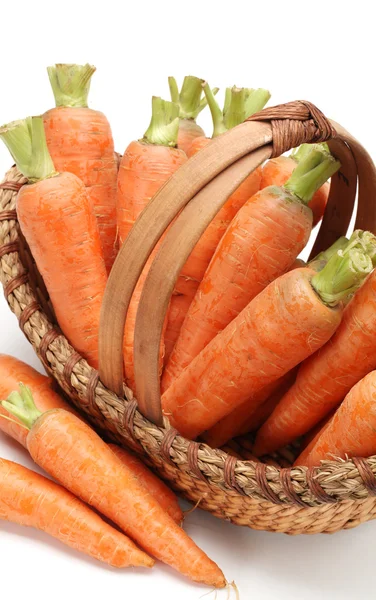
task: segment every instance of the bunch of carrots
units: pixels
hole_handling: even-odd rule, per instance
[[[302,437],[306,445],[295,465],[314,466],[326,458],[376,454],[376,274],[376,239],[372,232],[357,230],[350,238],[342,237],[308,264],[299,259],[315,225],[322,219],[328,199],[331,177],[342,167],[325,144],[304,144],[289,155],[271,159],[248,176],[212,220],[184,265],[173,290],[160,348],[160,369],[163,412],[182,435],[221,448],[235,436],[250,434],[252,455],[261,458]],[[195,120],[207,106],[213,121],[213,138],[221,135],[264,108],[270,97],[267,89],[227,87],[223,107],[216,100],[217,89],[197,77],[185,77],[180,91],[174,78],[169,78],[170,101],[153,96],[151,121],[142,138],[128,144],[121,158],[115,152],[110,125],[103,114],[87,107],[90,84],[95,68],[90,65],[58,64],[47,69],[56,105],[41,116],[15,121],[0,128],[0,134],[21,173],[29,180],[17,194],[17,218],[48,290],[60,328],[77,352],[98,369],[98,331],[103,295],[117,252],[148,203],[176,170],[211,141]],[[0,355],[0,429],[20,442],[38,465],[56,480],[57,484],[4,459],[0,459],[0,518],[45,530],[63,542],[114,566],[152,566],[156,557],[196,581],[221,588],[227,583],[220,569],[180,528],[183,516],[174,494],[129,452],[105,442],[53,391],[50,380],[11,357]],[[159,244],[145,266],[131,299],[124,330],[124,375],[126,384],[136,393],[133,356],[136,317],[145,281]],[[41,494],[45,497],[43,515],[37,510]],[[102,520],[100,514],[113,521],[119,530]]]

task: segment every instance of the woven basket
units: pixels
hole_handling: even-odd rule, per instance
[[[372,160],[361,145],[340,126],[326,119],[319,110],[308,102],[294,102],[262,111],[243,124],[219,137],[182,167],[152,200],[135,225],[119,254],[108,283],[103,306],[100,336],[100,373],[93,370],[70,345],[59,330],[45,287],[18,226],[16,210],[16,194],[25,181],[15,167],[11,168],[0,187],[0,277],[6,298],[22,329],[46,368],[73,403],[81,409],[99,429],[118,442],[131,447],[184,497],[221,518],[257,529],[295,534],[304,533],[332,532],[353,527],[376,516],[376,456],[342,461],[326,461],[320,468],[291,467],[298,447],[286,448],[262,464],[249,460],[250,440],[246,438],[230,442],[228,451],[214,450],[202,443],[187,441],[163,419],[160,406],[158,366],[159,343],[164,316],[175,281],[184,262],[207,225],[244,177],[265,160],[302,143],[327,140],[333,154],[340,159],[343,168],[333,177],[327,209],[313,249],[313,255],[327,247],[347,231],[358,191],[358,203],[355,227],[376,231],[376,173]],[[128,303],[142,269],[153,248],[168,226],[179,215],[165,237],[146,283],[137,318],[134,361],[138,394],[138,402],[123,384],[122,335]]]

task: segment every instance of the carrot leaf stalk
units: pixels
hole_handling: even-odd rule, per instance
[[[19,170],[31,183],[57,175],[47,146],[43,122],[43,118],[38,116],[12,122],[0,128],[0,136],[10,152]]]
[[[337,251],[342,250],[348,245],[349,239],[344,236],[339,237],[330,247],[316,255],[313,259],[309,261],[308,266],[318,271],[323,269],[322,268],[326,265],[328,261]]]
[[[312,144],[305,143],[300,145],[300,146],[292,150],[290,157],[294,159],[297,163],[301,162],[309,153],[313,145],[314,146],[320,147],[324,150],[329,153],[330,153],[329,147],[327,143],[323,142],[322,143]]]
[[[291,192],[305,204],[308,204],[316,192],[340,167],[340,162],[335,159],[322,145],[316,144],[312,144],[293,172],[288,181],[284,184],[284,188]]]
[[[177,139],[179,127],[179,107],[176,103],[163,100],[159,97],[152,97],[152,115],[150,124],[144,135],[143,142],[151,144],[173,147],[177,147]]]
[[[224,106],[222,111],[214,97],[213,92],[206,81],[203,85],[204,92],[211,112],[213,124],[213,138],[236,126],[243,122],[254,113],[260,111],[265,105],[270,97],[270,92],[261,88],[255,90],[251,88],[239,88],[235,86],[231,88],[226,88]]]
[[[174,77],[169,77],[168,79],[170,91],[171,101],[179,106],[179,117],[182,119],[190,119],[195,120],[199,114],[207,105],[207,101],[205,97],[201,99],[202,93],[202,86],[204,82],[202,79],[192,76],[185,76],[180,92],[176,81]],[[213,92],[214,96],[218,92],[219,88],[214,88]]]
[[[56,107],[82,107],[86,108],[88,105],[88,97],[90,86],[92,76],[96,69],[95,67],[89,64],[82,65],[72,64],[57,64],[47,68],[48,74],[55,100]]]
[[[24,385],[23,383],[19,383],[19,391],[13,391],[6,400],[0,402],[1,406],[11,414],[19,419],[23,425],[29,429],[31,429],[36,421],[43,413],[38,410],[34,402],[32,393],[29,387]]]
[[[311,281],[311,285],[326,305],[333,307],[337,305],[358,289],[368,275],[373,269],[373,264],[371,256],[374,256],[374,252],[376,248],[376,239],[373,235],[373,240],[367,236],[368,240],[366,243],[362,241],[362,232],[357,231],[351,237],[349,242],[345,249],[339,250],[332,256],[322,270],[314,275]]]

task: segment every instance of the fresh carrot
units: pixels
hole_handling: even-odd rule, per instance
[[[36,409],[30,390],[24,386],[20,386],[20,394],[15,393],[6,401],[2,402],[3,407],[19,419],[30,429],[27,439],[27,446],[31,456],[36,463],[74,494],[93,507],[116,524],[146,551],[195,581],[218,587],[225,587],[225,580],[221,571],[172,519],[139,481],[137,476],[123,463],[100,437],[87,425],[69,412],[59,409],[42,413]]]
[[[312,212],[306,205],[315,192],[329,176],[339,169],[339,163],[318,145],[312,145],[310,151],[283,187],[272,186],[259,191],[240,208],[221,240],[202,280],[188,311],[175,346],[163,373],[162,391],[166,390],[208,343],[234,319],[269,283],[282,274],[291,266],[308,241],[312,225]]]
[[[201,137],[205,136],[204,130],[195,122],[201,111],[206,107],[207,103],[206,98],[201,98],[203,90],[202,88],[203,80],[193,76],[185,76],[180,92],[176,81],[174,77],[168,77],[171,99],[171,101],[179,106],[179,129],[177,141],[178,148],[182,149],[187,154],[193,140],[197,137]],[[218,92],[218,87],[212,90],[214,94]]]
[[[64,544],[78,551],[117,568],[132,566],[145,567],[152,567],[154,563],[153,559],[139,549],[132,541],[105,522],[87,506],[64,488],[36,473],[16,463],[0,458],[0,519],[44,531]]]
[[[154,195],[169,178],[187,159],[185,153],[176,147],[179,123],[179,107],[174,103],[165,101],[160,98],[152,97],[152,115],[151,122],[142,140],[132,142],[127,148],[122,158],[119,170],[117,198],[117,217],[120,242],[123,242],[138,217]],[[135,392],[133,353],[135,320],[144,282],[154,256],[155,250],[144,269],[133,294],[127,314],[124,338],[124,357],[126,381],[129,387]],[[161,368],[163,363],[164,347],[162,339],[161,354]]]
[[[264,387],[282,376],[326,343],[339,325],[342,315],[341,300],[352,292],[373,268],[371,259],[362,247],[352,249],[348,254],[333,257],[322,271],[317,273],[308,268],[292,270],[275,280],[250,302],[244,310],[202,350],[162,396],[163,413],[170,418],[171,425],[187,438],[193,439],[213,425]]]
[[[84,185],[78,177],[70,173],[57,174],[47,148],[42,117],[31,117],[0,128],[0,135],[10,151],[20,171],[29,180],[29,184],[22,187],[17,198],[17,210],[19,223],[48,290],[59,325],[71,344],[94,368],[98,368],[98,333],[101,308],[107,277],[98,228]]]
[[[347,306],[342,323],[333,337],[323,348],[303,363],[299,370],[295,384],[291,387],[268,419],[261,428],[257,436],[254,450],[257,455],[267,454],[289,443],[296,438],[305,434],[324,418],[330,411],[337,407],[351,387],[365,375],[376,367],[375,350],[376,320],[373,315],[376,311],[375,294],[376,284],[375,273],[372,273]],[[357,248],[365,248],[375,262],[375,237],[368,232],[357,231],[351,236],[347,249],[341,250],[329,260],[326,266],[320,273],[332,272],[332,277],[338,276],[337,263],[340,254],[352,261],[352,256]]]
[[[284,185],[291,176],[298,163],[305,158],[305,155],[310,146],[309,144],[304,144],[288,156],[282,156],[273,158],[266,162],[262,169],[261,188],[262,189],[271,185],[276,185],[280,186]],[[312,211],[313,215],[313,227],[322,219],[326,206],[330,189],[330,185],[326,180],[319,189],[315,193],[308,204]]]
[[[0,400],[7,398],[20,382],[32,388],[38,409],[43,412],[55,408],[62,408],[75,414],[75,412],[53,389],[53,381],[49,378],[41,374],[30,366],[12,356],[0,354]],[[19,442],[22,446],[26,447],[27,430],[19,423],[14,420],[5,419],[1,417],[8,414],[0,405],[0,430]]]
[[[181,271],[172,296],[165,336],[169,343],[169,348],[173,348],[176,341],[188,309],[219,242],[233,218],[244,203],[259,190],[261,181],[261,167],[253,171],[230,197],[209,225],[194,248]],[[213,120],[213,138],[242,122],[252,114],[262,109],[270,97],[270,93],[264,89],[227,88],[224,109],[220,109],[208,84],[206,82],[203,87]],[[188,153],[190,157],[211,142],[211,138],[197,137],[193,142]],[[181,295],[185,296],[184,302],[179,299]],[[166,362],[170,354],[166,352]],[[186,307],[185,313],[182,306]]]
[[[348,393],[334,415],[315,439],[313,444],[300,455],[294,465],[309,466],[319,466],[322,460],[331,460],[335,458],[367,457],[376,454],[376,371],[372,371],[357,383]]]
[[[264,387],[258,392],[241,404],[201,436],[205,442],[213,448],[221,447],[234,437],[247,433],[255,420],[260,419],[260,412],[262,415],[271,398],[275,407],[277,396],[280,399],[285,392],[292,384],[296,374],[294,368],[280,378]]]
[[[88,108],[88,95],[92,76],[96,68],[90,65],[57,64],[47,69],[55,100],[56,107],[46,112],[43,117],[48,148],[55,168],[60,172],[70,172],[80,178],[86,187],[88,197],[97,219],[106,268],[109,273],[116,256],[116,185],[118,168],[111,128],[104,114],[98,111]]]
[[[172,490],[155,475],[134,455],[113,443],[108,445],[125,466],[129,468],[139,481],[159,503],[162,507],[176,523],[181,524],[184,518],[183,513],[180,507],[176,496]]]
[[[300,446],[301,456],[306,453],[309,453],[311,448],[313,447],[317,439],[337,411],[333,410],[321,421],[304,436],[301,441]]]

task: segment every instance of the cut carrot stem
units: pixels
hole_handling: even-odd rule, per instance
[[[319,272],[327,263],[330,258],[338,251],[344,249],[347,245],[349,241],[345,236],[342,236],[331,245],[328,249],[321,252],[308,262],[308,266]]]
[[[158,97],[152,97],[152,115],[150,124],[144,135],[143,140],[146,143],[164,146],[175,147],[177,146],[177,142],[179,125],[179,107],[175,103],[166,101]]]
[[[340,167],[340,163],[329,153],[323,150],[322,146],[313,146],[311,149],[299,163],[288,180],[284,185],[285,189],[292,192],[296,196],[307,205],[315,193]]]
[[[212,136],[213,138],[227,131],[227,127],[225,126],[223,113],[215,99],[213,92],[207,82],[202,85],[204,91],[208,106],[210,110],[212,118],[213,126],[213,132]]]
[[[91,78],[96,69],[94,66],[88,64],[84,65],[68,64],[57,64],[47,68],[49,78],[57,107],[65,106],[66,107],[88,107],[88,96],[90,88]]]
[[[224,587],[226,583],[223,574],[217,565],[207,557],[165,511],[157,501],[138,480],[137,476],[123,463],[100,437],[87,425],[68,412],[58,409],[49,411],[42,414],[34,408],[30,411],[30,399],[21,388],[18,398],[13,397],[2,403],[3,407],[31,428],[27,438],[27,447],[34,461],[74,494],[95,508],[115,523],[147,552],[174,568],[194,581],[217,587]]]

